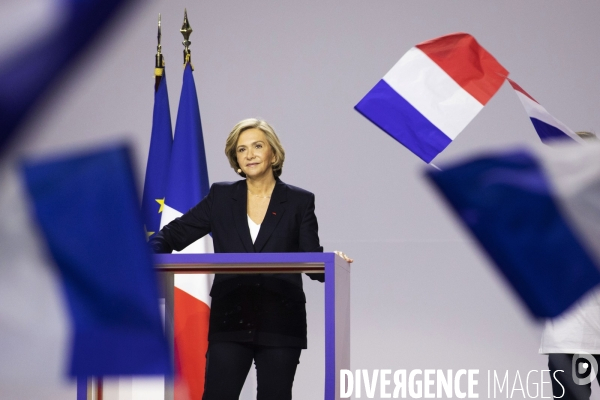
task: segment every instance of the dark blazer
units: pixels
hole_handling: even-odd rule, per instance
[[[168,224],[150,241],[155,252],[179,251],[208,233],[212,233],[215,253],[280,252],[323,252],[319,242],[317,221],[314,211],[314,195],[307,191],[284,183],[277,179],[266,214],[254,244],[251,238],[247,218],[247,186],[245,180],[232,183],[214,183],[207,197],[181,217]],[[252,342],[258,344],[306,347],[306,327],[305,298],[300,274],[216,274],[211,293],[212,298],[209,340],[223,340]],[[308,274],[313,279],[324,281],[324,274]]]

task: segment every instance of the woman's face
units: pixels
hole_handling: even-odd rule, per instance
[[[269,174],[273,175],[272,168],[272,164],[276,161],[271,147],[266,139],[265,135],[260,129],[250,128],[241,133],[238,139],[236,147],[237,161],[240,167],[249,179],[255,179],[263,177]]]

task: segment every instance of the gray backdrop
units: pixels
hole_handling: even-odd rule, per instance
[[[412,45],[457,30],[470,33],[511,72],[511,76],[554,115],[575,130],[595,130],[600,124],[597,107],[600,102],[600,91],[596,81],[600,27],[597,21],[600,5],[597,1],[439,1],[359,0],[243,1],[212,0],[188,2],[175,0],[148,2],[123,14],[109,29],[96,51],[82,62],[52,101],[53,108],[44,108],[25,128],[22,147],[33,153],[125,138],[133,144],[141,190],[150,137],[153,101],[153,70],[157,13],[162,12],[163,50],[166,60],[172,116],[174,125],[182,79],[182,37],[179,32],[185,6],[193,29],[191,48],[211,182],[237,179],[223,153],[225,136],[236,122],[247,117],[263,117],[275,127],[288,153],[281,180],[315,192],[321,239],[326,251],[343,250],[356,260],[352,267],[352,369],[480,369],[478,393],[486,399],[487,370],[510,371],[510,384],[518,369],[524,379],[528,370],[545,368],[546,358],[538,354],[540,330],[465,231],[452,216],[422,176],[427,165],[352,109],[356,103]],[[483,149],[539,141],[513,90],[506,83],[480,114],[434,163],[438,164]],[[315,399],[323,396],[323,343],[322,284],[306,281],[310,318],[309,350],[303,353],[294,391],[296,399]]]

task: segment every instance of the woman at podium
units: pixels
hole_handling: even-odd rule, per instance
[[[233,183],[225,182],[213,184],[208,195],[185,214],[165,226],[150,242],[155,253],[169,253],[174,250],[179,251],[203,236],[211,232],[215,253],[292,252],[323,252],[319,241],[314,194],[280,181],[286,153],[272,127],[264,121],[257,119],[246,119],[236,124],[226,140],[225,152],[231,166],[244,179]],[[301,275],[297,273],[283,274],[216,274],[210,294],[212,298],[204,395],[203,400],[237,400],[253,361],[257,369],[258,400],[292,399],[292,385],[301,350],[307,348],[307,333],[305,303]],[[313,279],[324,282],[324,274],[308,274]]]

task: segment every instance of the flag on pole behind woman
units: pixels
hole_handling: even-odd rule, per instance
[[[167,87],[164,59],[161,50],[161,23],[159,14],[158,31],[158,42],[155,66],[155,87],[152,132],[148,157],[142,202],[142,210],[146,234],[148,238],[160,230],[161,214],[163,210],[173,139],[172,127]]]
[[[205,152],[199,107],[189,49],[189,36],[191,32],[186,13],[181,31],[184,36],[184,73],[169,169],[167,187],[161,221],[161,226],[180,216],[195,205],[208,194],[209,185]],[[190,400],[201,400],[204,386],[205,357],[208,345],[208,329],[210,306],[210,288],[212,284],[212,275],[194,274],[176,274],[174,293],[174,320],[175,354],[180,376],[188,388]],[[213,252],[212,238],[207,235],[186,248],[183,253],[202,253]],[[177,397],[183,392],[175,390],[175,400],[182,400]]]

